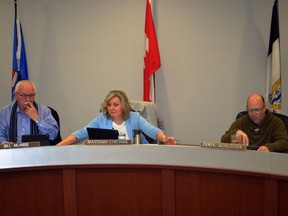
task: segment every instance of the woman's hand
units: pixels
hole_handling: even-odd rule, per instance
[[[162,138],[162,142],[168,145],[176,145],[176,142],[175,138],[170,136],[171,137],[166,137],[165,134]]]

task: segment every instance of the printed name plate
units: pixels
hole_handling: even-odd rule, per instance
[[[201,142],[200,146],[202,147],[211,148],[223,149],[228,150],[232,150],[245,151],[247,150],[247,146],[242,144],[223,143],[219,142]]]
[[[96,139],[89,139],[84,142],[85,145],[128,145],[132,143],[131,140],[108,140],[104,139],[106,140],[99,139],[95,140]]]
[[[36,141],[38,142],[29,142],[17,143],[7,144],[9,143],[0,144],[0,149],[4,149],[19,148],[35,147],[39,147],[40,146],[40,142]]]

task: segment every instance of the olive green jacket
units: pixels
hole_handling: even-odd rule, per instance
[[[221,138],[221,142],[229,143],[231,135],[236,133],[237,130],[241,130],[246,133],[249,139],[249,145],[256,146],[261,146],[263,145],[268,147],[270,151],[275,152],[280,152],[288,150],[288,135],[284,124],[281,119],[273,115],[270,111],[266,110],[266,116],[264,122],[259,126],[254,123],[250,118],[248,114],[241,117],[233,122],[229,129]]]

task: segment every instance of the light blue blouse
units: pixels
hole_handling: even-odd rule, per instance
[[[152,125],[137,112],[130,111],[129,117],[128,118],[125,122],[127,131],[129,138],[132,139],[132,143],[133,141],[133,134],[132,134],[134,129],[139,129],[144,133],[153,139],[157,140],[156,137],[157,133],[162,131],[160,129]],[[89,127],[96,128],[111,129],[113,128],[112,123],[112,119],[107,118],[105,114],[103,113],[99,113],[99,115],[95,118],[83,128],[73,133],[77,138],[79,142],[83,140],[88,138],[88,134],[86,128]],[[143,135],[142,133],[141,135],[142,143],[148,143],[148,142]]]

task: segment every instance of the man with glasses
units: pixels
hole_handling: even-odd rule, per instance
[[[27,80],[23,80],[18,82],[15,88],[14,94],[15,96],[15,100],[7,106],[0,110],[0,143],[17,143],[22,142],[22,135],[37,134],[48,134],[50,140],[54,140],[58,133],[59,129],[56,121],[51,114],[50,109],[46,106],[38,104],[34,101],[36,93],[36,88],[33,82]]]
[[[247,104],[246,108],[248,112],[248,115],[244,115],[233,122],[228,131],[221,137],[221,142],[230,143],[230,136],[233,134],[237,134],[242,135],[243,145],[259,146],[258,151],[270,152],[269,151],[277,152],[288,151],[288,137],[286,129],[284,124],[281,119],[275,116],[266,108],[265,101],[262,95],[254,93],[249,96],[247,100]]]

